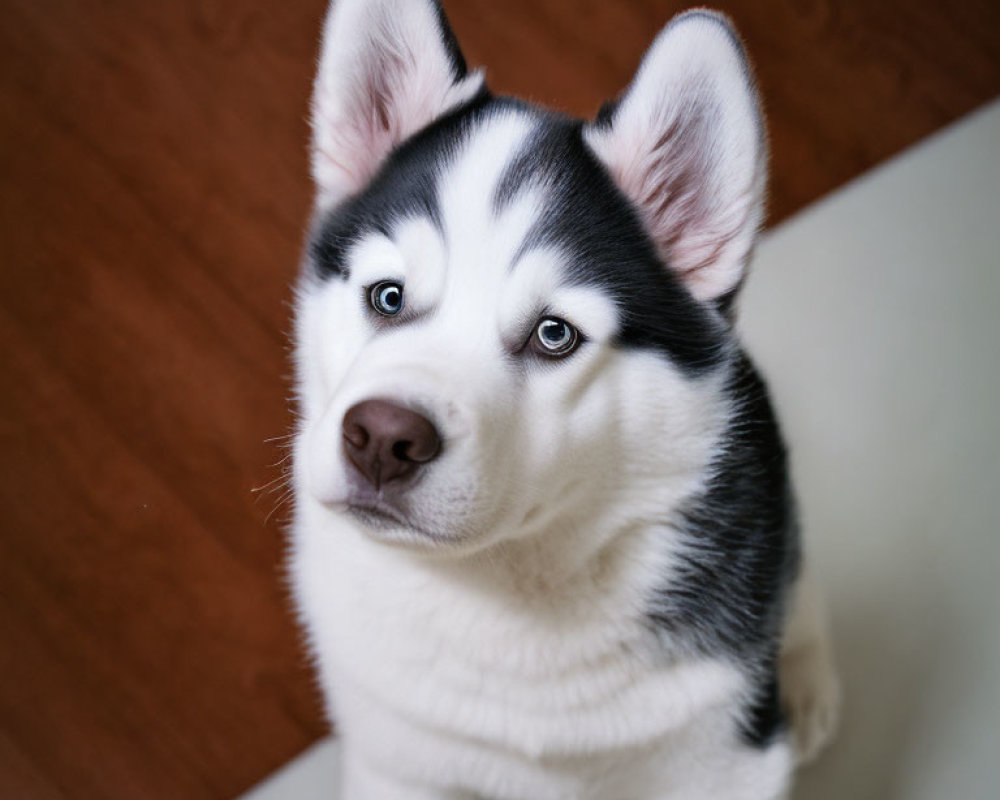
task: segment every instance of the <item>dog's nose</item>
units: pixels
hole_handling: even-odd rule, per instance
[[[388,482],[406,477],[437,456],[441,447],[440,436],[432,423],[422,415],[386,400],[372,399],[363,401],[351,407],[345,414],[342,426],[345,453],[352,464],[377,489]]]

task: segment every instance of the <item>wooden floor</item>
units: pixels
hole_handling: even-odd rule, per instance
[[[318,699],[293,625],[282,576],[282,488],[252,491],[280,477],[281,437],[290,427],[286,351],[289,294],[310,199],[305,149],[307,96],[324,0],[0,0],[0,449],[0,799],[230,799],[324,733]],[[736,19],[755,60],[769,113],[773,152],[772,224],[1000,92],[1000,5],[993,0],[803,0],[773,3],[745,0],[721,5]],[[445,0],[470,62],[488,65],[492,86],[587,115],[623,87],[655,31],[682,4],[649,0]]]

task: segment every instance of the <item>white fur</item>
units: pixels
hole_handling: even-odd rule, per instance
[[[296,514],[290,563],[294,591],[331,713],[342,736],[345,770],[344,800],[417,800],[421,798],[775,800],[785,793],[793,755],[783,739],[763,751],[741,743],[733,714],[749,691],[741,671],[725,660],[687,657],[644,621],[647,597],[669,577],[680,537],[664,523],[664,513],[700,487],[731,412],[720,399],[719,375],[693,380],[656,355],[611,347],[618,323],[613,301],[598,290],[562,285],[560,252],[534,249],[518,262],[519,247],[538,214],[544,187],[526,191],[496,218],[490,202],[496,182],[532,131],[532,116],[512,110],[481,125],[454,156],[439,186],[444,232],[419,217],[357,243],[348,253],[348,280],[303,281],[297,297],[297,359],[301,422],[295,445]],[[432,85],[448,82],[428,28],[428,4],[378,1],[367,11],[355,0],[340,0],[332,10],[317,84],[316,169],[320,207],[359,187],[388,142],[343,119],[342,94],[353,97],[351,63],[390,38],[396,48],[411,24],[426,48]],[[340,444],[342,418],[351,405],[370,397],[387,398],[427,413],[439,428],[446,448],[409,493],[411,528],[375,531],[345,510],[352,488]],[[558,365],[531,363],[512,376],[509,354],[528,338],[542,310],[567,318],[588,337],[578,352]],[[411,323],[375,327],[363,303],[364,287],[386,279],[403,280]],[[448,91],[420,94],[415,106],[400,105],[391,138],[413,131],[454,102]],[[362,16],[377,17],[391,7],[402,16],[374,43]],[[357,169],[341,159],[342,148],[363,150]],[[345,54],[329,53],[330,42],[354,41]],[[382,101],[392,105],[406,88],[400,81]]]

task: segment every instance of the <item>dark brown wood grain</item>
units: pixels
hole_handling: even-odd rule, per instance
[[[324,0],[90,0],[1,0],[0,29],[0,449],[0,798],[59,800],[66,798],[232,798],[324,732],[319,702],[294,628],[281,569],[282,535],[280,443],[265,441],[289,430],[287,341],[288,303],[311,193],[307,177],[307,100]],[[1000,7],[990,0],[963,0],[950,6],[919,0],[764,3],[746,1],[720,4],[737,21],[755,61],[769,114],[773,150],[772,223],[1000,92]],[[651,0],[445,0],[470,62],[487,65],[491,86],[586,116],[624,87],[656,30],[682,5]],[[277,479],[276,493],[251,491]]]

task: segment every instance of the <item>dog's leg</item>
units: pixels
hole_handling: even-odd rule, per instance
[[[780,679],[783,704],[789,717],[798,759],[801,764],[815,758],[834,733],[839,716],[841,690],[833,662],[828,623],[819,589],[808,568],[804,568],[794,589],[793,601],[784,632],[780,665]]]

